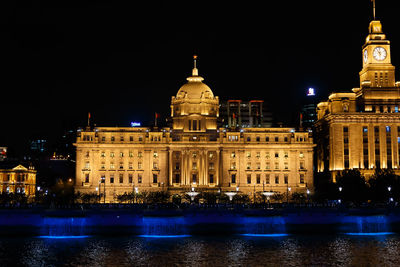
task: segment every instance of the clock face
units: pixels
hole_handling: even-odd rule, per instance
[[[368,57],[368,51],[366,50],[364,50],[363,59],[364,59],[364,63],[367,63]]]
[[[373,55],[376,60],[381,61],[385,59],[387,55],[387,54],[386,50],[382,47],[376,47],[373,52]]]

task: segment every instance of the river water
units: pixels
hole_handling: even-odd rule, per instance
[[[359,266],[400,266],[400,235],[395,234],[362,236],[342,235],[299,235],[250,237],[237,235],[216,237],[201,237],[195,236],[160,238],[130,236],[116,237],[97,237],[91,236],[79,238],[46,238],[40,237],[0,238],[0,266],[214,266]]]

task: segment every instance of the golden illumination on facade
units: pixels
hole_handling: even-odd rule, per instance
[[[15,193],[24,194],[28,197],[34,197],[36,188],[36,170],[31,166],[27,168],[21,165],[16,165],[15,167],[9,168],[0,169],[0,193]]]
[[[290,187],[292,191],[306,192],[313,189],[313,141],[309,132],[296,132],[290,128],[256,128],[234,129],[219,128],[216,123],[219,116],[219,99],[203,81],[204,80],[199,74],[195,61],[191,76],[187,78],[188,82],[179,89],[177,95],[171,98],[171,115],[172,127],[162,128],[133,127],[129,128],[99,127],[80,131],[75,145],[77,149],[76,174],[76,190],[84,193],[105,192],[106,202],[113,202],[118,194],[129,192],[136,192],[160,190],[169,190],[172,194],[188,192],[192,189],[210,191],[239,191],[252,195],[265,189],[283,193]]]
[[[369,24],[369,33],[362,48],[362,69],[359,74],[360,80],[360,88],[352,88],[352,92],[331,94],[326,102],[322,102],[317,105],[316,139],[317,145],[317,171],[330,170],[335,177],[337,172],[346,169],[360,169],[367,178],[373,173],[375,168],[387,168],[394,169],[396,173],[400,174],[397,170],[400,164],[399,158],[400,154],[400,97],[399,82],[395,82],[395,68],[391,63],[390,44],[382,30],[382,25],[380,21],[374,20]]]

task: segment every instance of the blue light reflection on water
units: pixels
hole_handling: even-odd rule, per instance
[[[151,238],[184,238],[192,236],[190,235],[138,235],[138,237]]]
[[[369,233],[345,233],[346,235],[355,236],[376,236],[391,235],[396,233],[393,232],[373,232]]]
[[[282,237],[289,236],[289,234],[281,233],[277,234],[241,234],[241,236],[250,237]]]
[[[38,238],[53,239],[73,239],[86,238],[90,236],[87,235],[84,235],[80,236],[38,236]]]

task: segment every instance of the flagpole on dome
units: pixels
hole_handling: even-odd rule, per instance
[[[88,114],[88,122],[87,127],[90,128],[90,121],[91,115],[89,111]]]
[[[197,61],[197,55],[193,55],[194,65],[194,67],[192,71],[192,76],[198,76]]]

